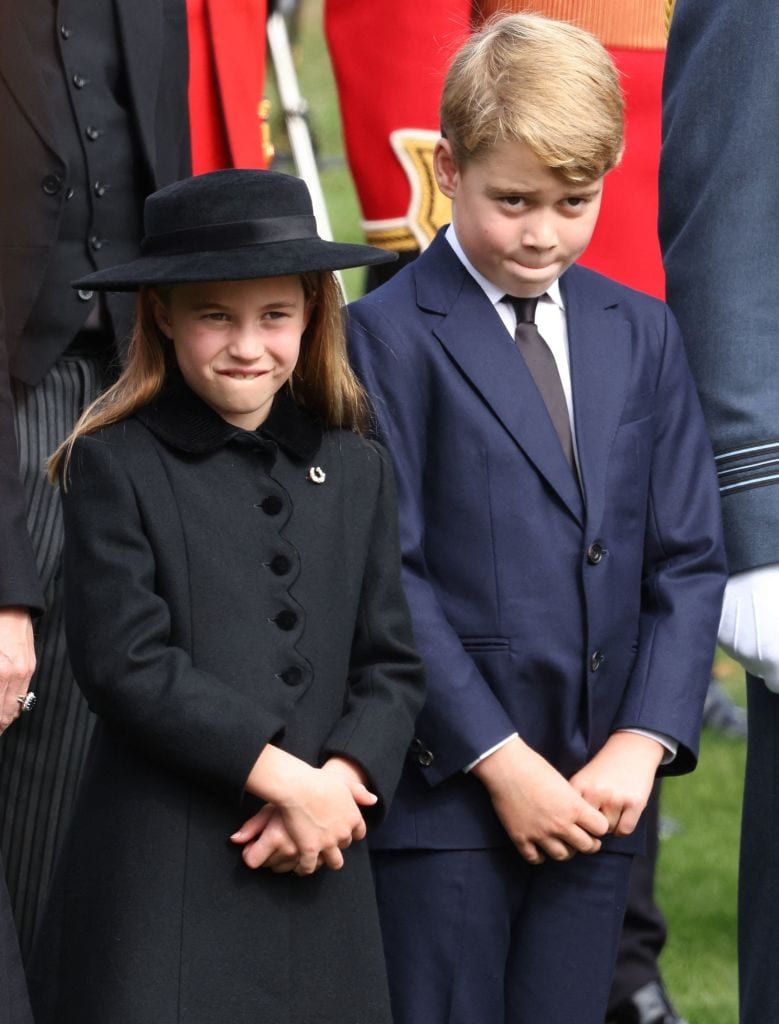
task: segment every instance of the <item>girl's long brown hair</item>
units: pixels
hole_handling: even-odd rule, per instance
[[[302,337],[299,358],[289,383],[295,401],[329,427],[350,429],[363,434],[367,428],[369,417],[367,397],[348,362],[342,313],[342,295],[338,282],[330,271],[300,274],[305,300],[310,312],[309,320]],[[135,324],[129,345],[126,365],[116,382],[87,407],[76,423],[72,432],[50,457],[48,463],[48,478],[53,484],[60,478],[64,489],[73,446],[77,439],[130,416],[140,408],[151,402],[161,389],[169,371],[175,363],[172,345],[159,329],[153,312],[154,292],[164,304],[170,297],[172,287],[141,288],[138,298]]]

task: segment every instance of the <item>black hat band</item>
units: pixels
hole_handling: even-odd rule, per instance
[[[253,245],[318,237],[315,218],[310,215],[298,215],[200,226],[145,237],[141,244],[142,255],[173,254],[214,250],[226,250]]]

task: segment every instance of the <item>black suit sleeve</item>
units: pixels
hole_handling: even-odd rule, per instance
[[[35,559],[26,525],[26,503],[18,468],[18,456],[14,420],[14,408],[9,371],[3,308],[0,303],[0,607],[25,606],[36,612],[43,610],[43,598]]]

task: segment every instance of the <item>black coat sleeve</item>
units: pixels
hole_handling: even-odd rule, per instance
[[[375,443],[372,447],[378,456],[381,476],[373,520],[370,546],[363,580],[360,604],[351,656],[348,695],[344,713],[325,745],[325,755],[343,755],[359,763],[369,775],[369,784],[381,799],[371,819],[383,816],[394,792],[413,733],[414,722],[424,700],[424,674],[421,662],[414,649],[409,611],[400,578],[400,553],[394,480],[388,455]]]

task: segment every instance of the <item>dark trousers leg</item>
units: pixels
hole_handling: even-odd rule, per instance
[[[32,1024],[32,1015],[28,1000],[15,929],[5,884],[0,871],[0,1024]]]
[[[0,848],[23,958],[27,959],[44,904],[49,879],[68,819],[92,727],[92,717],[70,671],[65,642],[61,566],[63,532],[59,493],[45,480],[45,460],[71,430],[82,408],[101,391],[101,373],[97,360],[65,358],[59,361],[36,388],[15,382],[16,422],[20,454],[20,469],[28,499],[28,524],[44,589],[46,612],[36,626],[36,647],[38,666],[30,687],[39,696],[35,709],[18,720],[0,739]]]
[[[779,971],[777,967],[777,952],[779,940],[779,695],[770,692],[760,679],[747,676],[748,733],[739,872],[739,909],[738,913],[740,1013],[741,1024],[765,1024],[779,1020]]]
[[[373,861],[395,1024],[603,1024],[627,890],[631,857],[608,852],[592,857],[578,856],[563,864],[551,862],[532,868],[512,849],[459,851],[385,851],[374,854]]]
[[[660,981],[658,958],[666,940],[667,932],[665,920],[655,901],[655,879],[659,842],[659,816],[660,784],[659,780],[654,787],[645,811],[647,842],[646,855],[634,857],[624,922],[619,944],[615,973],[609,1000],[609,1015],[643,986],[652,981]]]

